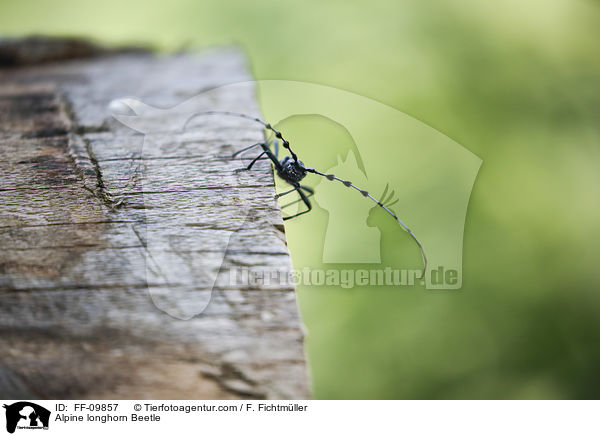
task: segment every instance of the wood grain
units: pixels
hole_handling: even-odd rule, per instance
[[[242,120],[213,118],[182,130],[177,128],[189,107],[175,105],[222,84],[250,80],[242,54],[234,50],[216,50],[200,54],[158,56],[137,50],[107,51],[79,41],[41,40],[0,42],[0,320],[0,397],[8,399],[27,398],[170,398],[175,399],[276,398],[307,398],[309,392],[303,348],[303,335],[293,287],[283,283],[239,283],[230,281],[230,272],[238,267],[289,274],[291,267],[270,163],[260,160],[251,172],[239,170],[243,162],[222,156],[262,139],[261,129]],[[149,123],[160,128],[143,135],[117,121],[112,115],[123,97],[132,97],[162,108],[175,107]],[[259,114],[251,85],[234,92],[227,89],[210,91],[210,104],[233,106],[248,113]]]

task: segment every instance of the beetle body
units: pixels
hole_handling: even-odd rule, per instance
[[[277,170],[278,176],[289,183],[293,185],[298,183],[305,177],[307,173],[306,169],[301,161],[296,161],[290,156],[285,156],[280,162],[280,166]]]

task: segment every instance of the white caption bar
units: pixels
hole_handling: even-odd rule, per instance
[[[600,408],[600,401],[260,401],[43,401],[5,401],[0,420],[0,434],[31,435],[89,435],[124,434],[131,430],[145,435],[184,434],[220,434],[295,435],[328,434],[427,435],[529,435],[533,434],[556,435],[572,434],[583,435],[600,435],[600,423],[596,417]]]

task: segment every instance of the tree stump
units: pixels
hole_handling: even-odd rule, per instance
[[[227,279],[229,271],[239,266],[292,271],[279,207],[276,201],[271,164],[260,160],[250,173],[237,171],[241,162],[222,157],[263,138],[260,126],[240,120],[215,117],[201,121],[194,129],[142,135],[113,118],[115,110],[129,116],[120,99],[130,96],[165,109],[223,84],[250,80],[242,53],[228,48],[197,54],[157,55],[138,49],[106,50],[80,40],[31,39],[0,41],[0,343],[0,397],[7,399],[138,399],[167,399],[305,398],[309,396],[301,328],[293,287],[274,283],[236,284]],[[211,91],[207,109],[225,102],[245,112],[259,114],[253,91],[248,85],[239,92]],[[162,126],[179,116],[154,121]]]

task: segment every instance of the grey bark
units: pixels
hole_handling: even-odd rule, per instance
[[[240,120],[212,118],[189,131],[175,133],[161,132],[145,137],[112,118],[111,102],[128,95],[162,107],[172,106],[216,86],[250,79],[243,56],[234,50],[160,56],[138,50],[107,51],[81,41],[32,39],[0,42],[0,376],[0,398],[161,398],[184,399],[267,398],[308,398],[309,392],[303,348],[303,337],[293,286],[276,283],[241,284],[229,282],[229,270],[240,266],[284,272],[292,270],[279,207],[275,200],[273,173],[269,161],[260,161],[251,172],[238,171],[241,162],[220,157],[262,138],[260,127]],[[259,113],[251,86],[238,93],[214,92],[210,100],[217,106],[224,101],[250,113]],[[193,308],[203,299],[210,301],[206,310],[194,317]]]

